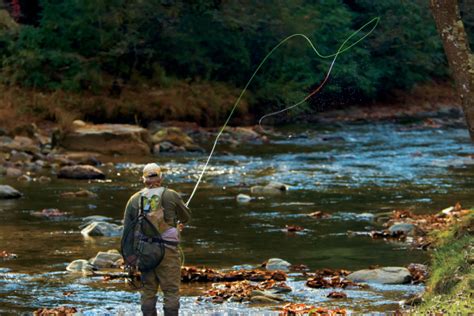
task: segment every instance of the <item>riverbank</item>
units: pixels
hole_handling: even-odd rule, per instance
[[[413,310],[414,313],[424,314],[441,313],[451,315],[455,314],[462,315],[468,315],[474,311],[473,296],[474,272],[472,266],[474,262],[474,247],[472,235],[474,231],[474,215],[472,212],[470,215],[463,218],[455,225],[451,226],[444,230],[434,232],[435,244],[435,250],[432,254],[430,276],[427,282],[427,289],[423,296],[421,305]]]
[[[118,95],[107,91],[99,94],[85,93],[75,93],[62,91],[48,92],[24,88],[0,85],[0,125],[3,129],[10,130],[26,124],[34,123],[40,126],[53,126],[63,129],[68,129],[74,120],[80,119],[93,123],[125,123],[146,126],[153,121],[167,122],[172,121],[185,121],[205,127],[217,127],[222,125],[240,92],[239,89],[216,83],[187,83],[183,82],[172,87],[123,88]],[[401,121],[451,116],[462,117],[460,103],[452,86],[448,83],[431,83],[418,86],[409,91],[398,91],[382,100],[350,105],[312,105],[312,109],[307,109],[296,115],[292,110],[267,119],[262,123],[272,125],[283,122],[290,124],[295,122],[322,123],[347,122]],[[260,116],[271,111],[262,111],[260,105],[251,103],[252,95],[246,94],[237,108],[231,120],[231,125],[251,125],[258,121]],[[348,103],[341,99],[341,104]]]

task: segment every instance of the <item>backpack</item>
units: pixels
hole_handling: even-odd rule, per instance
[[[135,267],[142,272],[146,272],[154,269],[160,264],[163,259],[165,251],[164,243],[177,245],[177,243],[163,240],[160,233],[169,225],[164,222],[164,212],[161,201],[165,188],[159,188],[157,194],[147,195],[150,192],[145,189],[140,192],[139,209],[137,216],[124,232],[121,244],[121,252],[126,266]]]

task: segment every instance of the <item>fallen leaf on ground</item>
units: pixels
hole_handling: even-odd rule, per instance
[[[54,308],[50,308],[52,309],[46,308],[41,308],[37,310],[32,314],[35,316],[68,316],[78,312],[78,310],[74,307],[58,307]]]
[[[339,309],[331,310],[326,308],[318,307],[313,306],[300,303],[301,304],[295,303],[289,303],[281,307],[280,314],[282,316],[287,316],[306,315],[323,316],[346,315],[347,313],[345,309]]]
[[[340,277],[341,276],[326,277],[320,275],[316,275],[316,276],[308,278],[306,283],[306,287],[307,286],[311,288],[343,288],[355,286],[358,286],[358,284],[351,281],[347,279]]]
[[[297,272],[303,272],[308,271],[310,270],[308,266],[303,264],[294,264],[289,267],[290,271]]]
[[[412,281],[411,281],[413,284],[424,283],[427,278],[429,273],[428,274],[427,266],[426,266],[422,264],[411,263],[407,268],[409,271],[412,277]]]
[[[388,221],[383,226],[388,227],[396,223],[406,223],[414,225],[421,236],[412,237],[408,238],[404,233],[400,231],[390,232],[389,230],[377,231],[372,231],[369,235],[374,239],[382,238],[380,239],[404,241],[411,243],[415,247],[425,250],[429,248],[432,243],[432,237],[427,233],[434,230],[442,230],[457,222],[462,217],[473,213],[473,211],[462,209],[461,203],[456,203],[455,205],[447,208],[435,214],[415,214],[408,210],[395,210]]]
[[[208,268],[199,268],[190,266],[192,267],[183,267],[181,270],[181,279],[183,283],[196,282],[227,282],[248,280],[258,282],[267,280],[284,281],[286,280],[286,273],[278,270],[274,271],[258,270],[239,270],[224,272]]]
[[[310,276],[307,280],[306,286],[313,288],[345,288],[351,286],[358,286],[360,285],[349,280],[344,278],[346,276],[350,274],[351,272],[347,270],[342,269],[336,270],[325,268],[327,269],[322,269],[318,270],[313,274],[306,274]]]
[[[254,291],[277,290],[286,289],[285,293],[292,290],[285,282],[277,282],[273,280],[270,280],[258,283],[253,282],[246,280],[242,281],[219,283],[213,284],[213,288],[206,292],[204,297],[200,297],[197,301],[209,301],[213,303],[222,303],[227,300],[235,302],[241,302],[250,300]],[[269,298],[277,297],[273,295]]]

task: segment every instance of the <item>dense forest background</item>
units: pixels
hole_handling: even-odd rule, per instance
[[[0,1],[0,60],[0,82],[4,92],[3,107],[7,96],[18,111],[48,118],[68,115],[95,121],[129,121],[162,119],[194,120],[204,125],[219,124],[262,59],[280,40],[294,33],[306,34],[323,54],[334,53],[345,38],[372,18],[380,16],[380,24],[368,38],[338,58],[329,84],[306,104],[289,115],[300,115],[311,111],[349,104],[360,104],[387,99],[397,90],[408,91],[417,84],[448,80],[448,70],[439,36],[426,1],[383,0],[257,1],[253,0],[199,1],[150,0],[144,1],[108,0],[20,1]],[[323,79],[331,61],[318,58],[303,39],[294,39],[281,47],[256,76],[237,116],[260,115],[300,100]],[[474,40],[474,10],[465,0],[461,5],[464,22],[472,44]]]

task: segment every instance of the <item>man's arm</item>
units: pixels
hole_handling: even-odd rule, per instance
[[[181,223],[187,223],[191,218],[191,212],[189,208],[185,205],[182,199],[179,194],[175,191],[168,188],[165,192],[166,196],[163,200],[163,207],[168,209],[168,207],[176,212],[177,220]]]
[[[132,223],[135,219],[138,214],[138,199],[137,194],[139,193],[136,193],[129,199],[126,205],[124,213],[124,220],[123,218],[124,223],[124,227],[122,235],[122,240],[126,237],[125,234],[127,232],[128,228]]]

